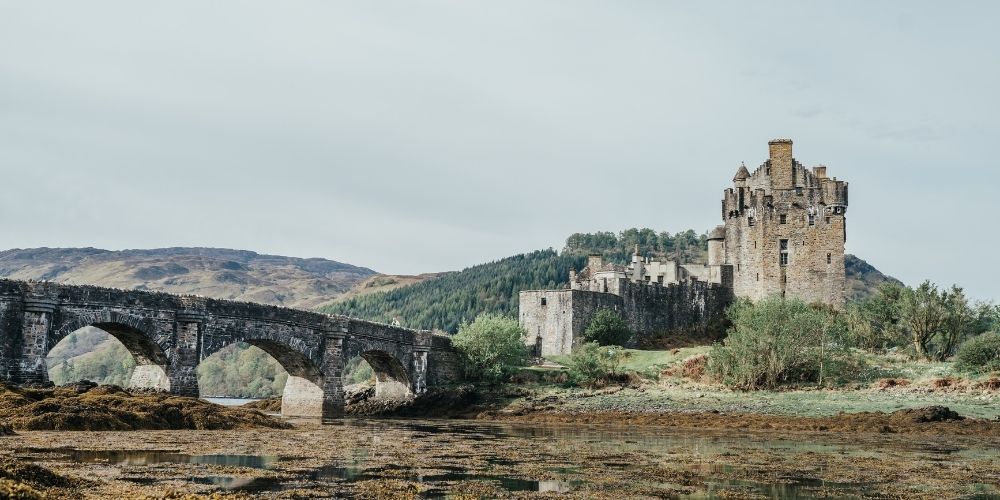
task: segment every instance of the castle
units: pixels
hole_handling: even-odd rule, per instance
[[[567,354],[582,341],[582,335],[595,311],[606,307],[621,314],[637,338],[702,329],[722,318],[726,307],[738,296],[757,300],[773,295],[826,304],[837,309],[844,305],[846,284],[844,254],[846,235],[847,182],[827,177],[825,165],[808,169],[792,157],[792,140],[778,138],[769,142],[769,158],[751,174],[742,164],[733,179],[733,187],[724,190],[721,215],[724,223],[708,232],[708,264],[684,264],[674,261],[660,261],[641,256],[637,248],[629,265],[608,264],[599,256],[589,256],[586,267],[578,273],[570,271],[568,289],[521,291],[519,298],[519,320],[536,355]]]

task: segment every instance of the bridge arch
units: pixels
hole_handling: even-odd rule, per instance
[[[63,320],[54,326],[53,331],[48,335],[45,353],[49,352],[58,344],[71,334],[85,327],[90,326],[100,329],[119,341],[134,358],[135,366],[128,386],[136,388],[151,388],[169,391],[171,387],[169,376],[170,361],[167,354],[171,347],[158,332],[155,324],[147,318],[109,309],[80,312],[65,311],[61,316]]]
[[[217,343],[204,352],[201,362],[225,347],[242,342],[262,350],[277,362],[287,373],[288,377],[281,395],[282,399],[281,414],[285,417],[318,417],[322,415],[324,394],[322,389],[324,376],[320,366],[310,357],[311,351],[288,338],[262,332],[261,334],[241,335],[228,338],[223,343]]]
[[[375,388],[375,397],[380,398],[394,399],[412,397],[413,393],[411,377],[403,363],[395,356],[383,350],[370,349],[361,351],[358,355],[366,361],[374,372],[376,381]]]

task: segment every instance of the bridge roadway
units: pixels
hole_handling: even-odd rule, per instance
[[[199,391],[196,370],[199,362],[228,345],[242,341],[260,348],[275,358],[289,374],[282,399],[282,416],[337,418],[344,414],[343,370],[346,360],[361,355],[376,373],[376,397],[412,397],[432,387],[453,381],[457,375],[456,357],[446,336],[351,318],[269,305],[145,291],[115,289],[92,286],[0,279],[0,380],[18,384],[49,381],[45,358],[50,350],[69,334],[85,326],[99,327],[119,340],[135,358],[136,366],[129,386],[158,388],[180,395],[198,397]]]

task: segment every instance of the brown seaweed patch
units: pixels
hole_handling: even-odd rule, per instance
[[[217,430],[260,428],[289,428],[289,424],[274,419],[254,410],[221,406],[194,398],[177,396],[159,392],[133,393],[116,386],[68,386],[45,389],[23,389],[0,385],[0,417],[6,420],[14,430],[75,430],[98,431],[123,430],[176,430],[180,429]]]

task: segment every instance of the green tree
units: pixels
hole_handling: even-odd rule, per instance
[[[973,333],[977,324],[976,311],[970,306],[961,287],[953,285],[950,291],[943,293],[944,302],[946,314],[940,334],[940,339],[934,352],[934,359],[942,361],[955,354],[955,351],[961,342]]]
[[[626,344],[633,335],[622,317],[614,310],[607,308],[601,308],[596,311],[584,332],[584,337],[587,342],[595,342],[600,345],[616,345],[621,346]]]
[[[928,281],[924,281],[917,289],[905,289],[900,299],[900,311],[901,321],[909,335],[910,341],[916,357],[927,360],[931,359],[930,348],[933,340],[942,330],[948,317],[947,295],[938,290],[937,286]]]
[[[865,349],[882,350],[903,345],[906,341],[900,317],[900,299],[904,291],[904,287],[891,283],[887,283],[880,286],[876,294],[869,299],[848,304],[845,310],[845,318],[848,328],[849,340],[853,346]]]
[[[517,368],[527,363],[527,349],[524,342],[526,335],[516,319],[499,314],[488,313],[478,316],[472,323],[462,323],[457,334],[453,338],[453,344],[463,358],[467,378],[493,384],[497,384],[506,381]]]

